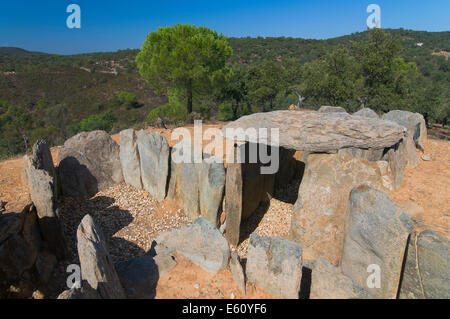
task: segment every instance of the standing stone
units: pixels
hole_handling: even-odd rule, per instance
[[[253,159],[251,161],[249,154],[253,151],[259,153],[259,148],[268,146],[259,144],[244,143],[236,147],[234,163],[228,163],[227,166],[225,196],[225,210],[227,222],[227,228],[225,234],[230,244],[237,246],[239,242],[240,228],[241,221],[249,218],[258,208],[262,204],[269,203],[274,191],[275,179],[276,174],[269,174],[265,175],[261,173],[262,164],[256,159],[257,163],[252,163]]]
[[[243,294],[245,295],[246,293],[245,275],[244,272],[239,256],[236,251],[232,251],[231,253],[230,264],[230,269],[233,276],[235,282]]]
[[[200,214],[217,227],[219,224],[219,211],[224,195],[226,172],[223,163],[214,163],[216,162],[209,163],[205,162],[200,165],[199,174],[199,194]],[[214,158],[209,157],[213,162]]]
[[[424,144],[427,140],[427,129],[425,120],[422,114],[416,113],[408,112],[410,111],[393,110],[383,115],[381,119],[392,121],[407,128],[407,134],[412,138],[419,149],[424,150]]]
[[[91,216],[86,215],[81,222],[77,231],[77,245],[81,268],[82,279],[87,281],[91,287],[97,291],[102,299],[125,299],[125,294],[111,259],[109,255],[103,235],[100,230],[95,224]]]
[[[144,189],[150,193],[150,195],[159,200],[164,200],[166,196],[166,189],[168,181],[169,167],[169,161],[170,149],[167,141],[165,137],[156,133],[148,133],[142,130],[138,134],[137,139],[140,161],[141,178]]]
[[[54,195],[57,200],[59,192],[58,178],[54,165],[53,160],[50,149],[46,141],[42,140],[38,140],[33,146],[32,150],[32,154],[31,158],[33,166],[37,169],[43,170],[47,172],[52,179],[54,183]]]
[[[182,228],[173,230],[163,233],[157,237],[156,241],[158,245],[164,246],[171,251],[176,251],[183,256],[207,271],[216,274],[219,270],[227,267],[230,255],[229,247],[227,242],[218,229],[205,218],[200,217],[191,224]]]
[[[405,265],[399,295],[400,299],[450,299],[450,284],[449,280],[450,276],[450,242],[448,238],[431,230],[427,230],[418,235],[415,233],[411,236],[408,247]]]
[[[344,274],[350,277],[361,287],[365,289],[375,298],[396,298],[399,285],[403,261],[408,238],[413,228],[413,223],[409,216],[393,203],[384,192],[366,186],[362,186],[351,191],[346,220],[345,234],[341,266]],[[367,285],[370,270],[376,277],[376,271],[369,269],[373,264],[380,269],[380,288],[372,288]]]
[[[250,237],[250,241],[246,267],[246,273],[249,281],[255,284],[265,290],[282,298],[291,299],[298,299],[300,286],[302,275],[302,248],[298,245],[290,241],[278,238],[270,237],[261,237],[253,233]]]
[[[353,116],[359,116],[363,117],[379,119],[380,117],[376,112],[369,108],[364,108],[354,113]]]
[[[399,188],[403,182],[404,174],[405,169],[407,164],[407,145],[406,138],[392,147],[387,149],[383,159],[389,163],[390,169],[393,176],[393,184],[395,189]]]
[[[66,141],[59,151],[58,157],[59,167],[58,171],[60,178],[62,191],[63,195],[78,198],[89,198],[93,196],[99,191],[103,190],[123,181],[123,176],[119,153],[119,147],[115,141],[104,131],[94,131],[90,132],[83,132],[73,137]]]
[[[34,151],[33,157],[27,156],[23,156],[23,164],[24,170],[28,179],[28,185],[31,199],[37,211],[37,215],[39,219],[39,226],[42,236],[47,243],[50,249],[60,260],[66,257],[67,249],[61,225],[57,213],[57,199],[56,180],[49,173],[56,175],[53,168],[52,172],[53,163],[50,152],[45,143],[39,142],[33,147]]]
[[[341,107],[329,106],[323,106],[317,111],[320,113],[347,113],[345,109]]]
[[[138,189],[142,189],[141,173],[140,168],[140,160],[137,143],[137,138],[134,129],[128,129],[120,132],[120,159],[125,182],[130,185]]]
[[[382,189],[385,182],[376,163],[369,163],[346,155],[332,154],[310,154],[307,160],[305,173],[299,189],[299,195],[294,207],[294,212],[291,221],[290,239],[302,246],[305,258],[312,259],[326,258],[334,264],[338,266],[341,257],[344,234],[345,217],[350,193],[354,188],[366,183],[376,188]]]
[[[311,282],[310,299],[371,299],[370,294],[355,283],[350,277],[346,276],[342,273],[341,269],[333,265],[323,258],[320,259],[315,261],[311,277]]]
[[[206,154],[200,154],[202,161],[199,163],[194,163],[194,150],[193,146],[181,140],[172,150],[172,158],[168,197],[177,200],[179,204],[193,221],[200,216],[207,218],[213,225],[218,226],[219,222],[218,218],[222,202],[225,185],[225,169],[223,163],[219,163],[216,158]],[[183,156],[184,152],[191,152],[190,161],[174,161],[173,159],[179,156]]]
[[[242,196],[243,192],[242,171],[242,165],[238,163],[229,163],[227,167],[226,178],[225,204],[226,220],[226,225],[225,236],[230,244],[236,246],[238,245],[240,237],[240,226],[242,217],[243,203]]]

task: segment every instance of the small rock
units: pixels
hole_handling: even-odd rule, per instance
[[[175,250],[183,256],[211,273],[216,273],[219,269],[227,267],[230,254],[228,243],[217,228],[212,225],[206,218],[200,217],[191,224],[182,228],[169,231],[162,234],[157,237],[156,242],[160,245],[167,247],[168,249]]]
[[[194,284],[194,288],[197,289],[201,288],[200,287],[200,285],[198,284]]]
[[[425,161],[431,161],[432,160],[430,155],[429,154],[425,154],[422,156],[422,160]]]

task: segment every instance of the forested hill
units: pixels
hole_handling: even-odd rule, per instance
[[[82,130],[102,129],[116,132],[122,128],[143,126],[151,110],[168,102],[168,97],[159,94],[139,75],[135,60],[139,50],[131,49],[108,52],[72,55],[61,55],[31,52],[18,48],[0,47],[0,157],[23,153],[38,138],[46,138],[52,144],[62,143],[65,139]],[[300,66],[311,61],[322,60],[338,45],[349,47],[351,43],[367,40],[368,31],[326,40],[314,40],[282,37],[274,38],[228,38],[234,54],[228,64],[244,79],[248,79],[247,74],[254,76],[244,99],[247,108],[238,114],[260,110],[257,92],[260,86],[270,86],[270,83],[263,83],[257,80],[270,80],[271,70],[267,68],[267,62],[280,65],[294,73],[289,79],[296,78]],[[400,54],[406,63],[415,61],[418,70],[428,81],[430,99],[440,96],[434,103],[439,105],[448,100],[450,84],[450,32],[422,32],[398,29],[385,31],[401,39],[402,50]],[[216,96],[198,101],[194,111],[206,119],[229,119],[229,114],[220,114],[223,97],[220,101]],[[285,108],[291,103],[296,103],[296,96],[286,90],[289,81],[286,76],[283,83],[278,83],[270,89],[275,91],[270,109]],[[249,70],[257,70],[265,64],[264,72],[250,74]],[[310,99],[308,107],[316,107],[319,100]],[[433,93],[433,87],[439,88],[438,93]]]

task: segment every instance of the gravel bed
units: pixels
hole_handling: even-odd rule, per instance
[[[76,231],[81,220],[86,214],[90,214],[103,233],[113,262],[118,263],[126,260],[144,255],[151,249],[153,240],[161,233],[168,230],[184,226],[190,223],[189,218],[178,208],[168,200],[160,202],[154,199],[145,192],[123,183],[121,183],[98,193],[95,197],[81,202],[68,198],[60,203],[60,217],[62,221],[65,236],[68,242],[72,263],[78,263],[78,256],[76,246]]]
[[[261,236],[270,236],[279,237],[285,239],[289,239],[289,235],[292,213],[293,215],[294,204],[298,196],[298,189],[300,182],[299,180],[293,180],[290,184],[283,188],[276,190],[275,196],[271,200],[269,205],[261,205],[253,215],[247,220],[242,223],[241,228],[241,240],[244,239],[237,247],[237,251],[240,257],[244,259],[247,257],[247,254],[249,242],[249,236],[254,232]]]

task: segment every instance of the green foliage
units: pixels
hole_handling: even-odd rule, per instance
[[[229,102],[224,102],[220,104],[217,115],[217,119],[221,121],[232,121],[234,118],[232,103],[232,102],[227,101]]]
[[[163,52],[155,52],[155,56],[168,63],[161,66],[162,77],[150,78],[150,83],[157,83],[160,90],[169,92],[169,97],[161,95],[146,81],[142,81],[136,61],[139,50],[121,50],[117,52],[95,53],[72,55],[58,55],[30,52],[15,48],[0,48],[0,157],[10,156],[25,152],[39,135],[57,144],[81,131],[80,122],[84,119],[84,129],[112,128],[112,132],[129,127],[142,127],[158,113],[168,122],[183,124],[199,117],[232,120],[251,113],[286,108],[301,101],[300,97],[307,97],[301,107],[315,108],[327,104],[340,105],[353,112],[363,104],[380,111],[396,108],[423,113],[428,123],[449,123],[450,105],[450,60],[444,56],[450,52],[450,32],[422,32],[407,30],[384,30],[384,34],[373,35],[368,31],[326,40],[310,40],[285,37],[228,38],[204,30],[196,34],[188,25],[184,38],[175,32],[163,32],[165,36],[180,36],[179,40],[163,41],[166,46],[155,43],[156,47],[168,49],[168,45],[173,46],[176,57],[164,56]],[[192,88],[192,116],[187,115],[188,93],[186,87],[174,80],[185,74],[195,77]],[[134,106],[118,100],[118,92],[132,92],[139,98]],[[102,114],[109,111],[114,112],[115,121],[105,121]],[[163,66],[172,71],[165,77]],[[231,59],[229,53],[231,45],[234,53]],[[204,57],[208,64],[198,64]],[[418,41],[425,44],[417,47]],[[210,50],[212,44],[217,50]],[[95,73],[87,72],[95,69]]]
[[[187,119],[188,114],[186,109],[175,92],[171,90],[171,94],[169,96],[169,103],[156,108],[150,112],[146,120],[149,124],[155,124],[159,118],[165,122],[163,123],[171,123],[180,124],[184,123]]]
[[[141,75],[160,91],[167,91],[172,88],[185,91],[188,114],[193,111],[193,101],[194,95],[200,95],[223,83],[232,74],[225,62],[232,56],[233,52],[227,41],[226,37],[205,27],[197,27],[193,25],[178,24],[171,27],[163,27],[148,35],[140,53],[135,57]]]
[[[112,128],[114,124],[115,120],[114,114],[110,111],[106,112],[102,115],[92,115],[85,119],[81,120],[80,125],[80,130],[83,131],[87,131],[102,130],[107,132],[111,131]]]
[[[47,108],[49,104],[45,99],[40,99],[37,104],[37,110],[40,111],[41,111]]]
[[[117,97],[117,98],[120,103],[125,105],[128,109],[133,108],[138,106],[138,103],[136,94],[130,92],[122,91]]]

